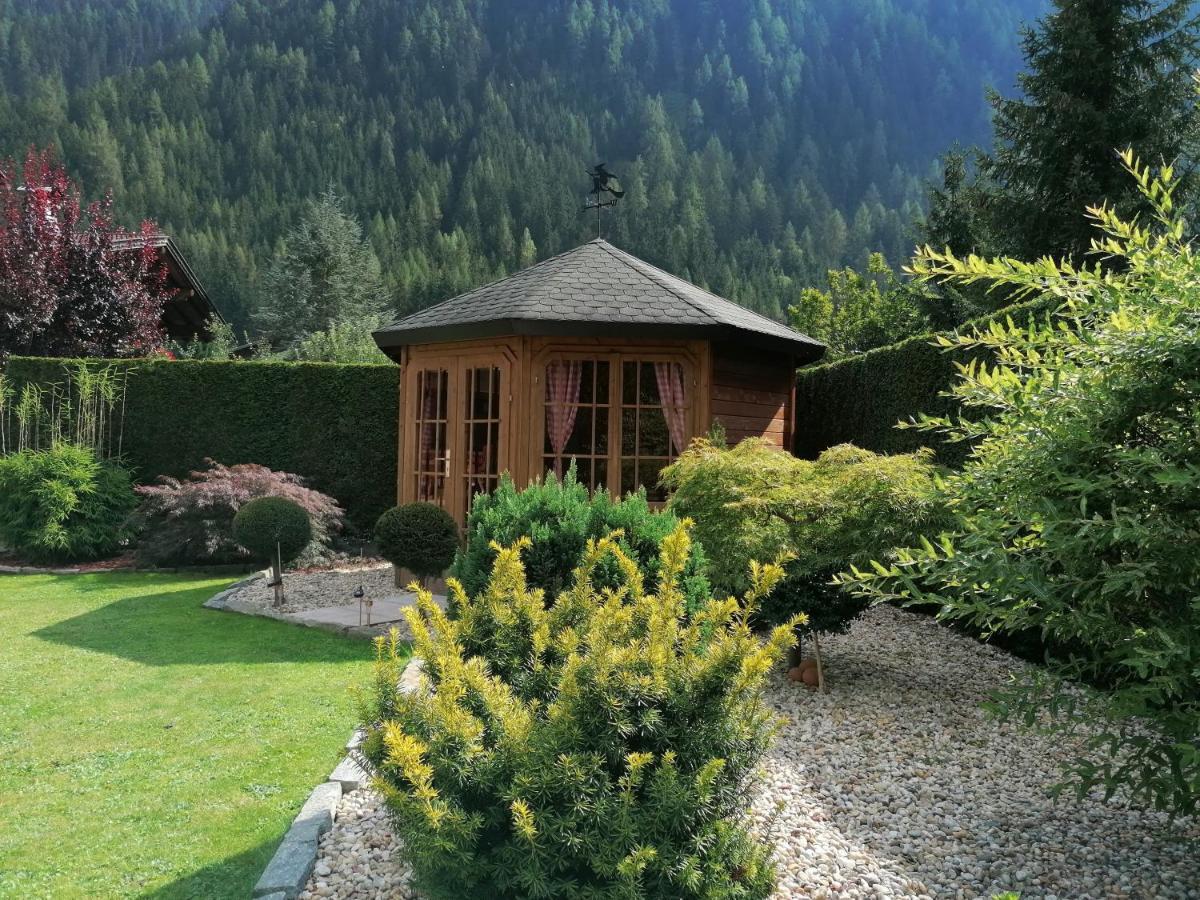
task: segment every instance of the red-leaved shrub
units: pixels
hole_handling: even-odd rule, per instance
[[[330,555],[332,538],[344,527],[344,512],[333,498],[307,487],[300,476],[274,471],[260,465],[245,464],[228,467],[209,459],[205,470],[193,471],[185,481],[163,476],[158,484],[136,488],[143,501],[134,516],[134,523],[141,533],[138,549],[139,562],[150,565],[222,563],[247,559],[247,554],[234,542],[233,519],[239,509],[250,500],[268,496],[281,497],[295,502],[308,512],[312,523],[313,541],[297,560],[301,564],[316,562]]]

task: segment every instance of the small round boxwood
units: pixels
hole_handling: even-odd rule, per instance
[[[391,508],[379,518],[375,530],[375,539],[380,555],[398,568],[406,569],[422,579],[441,575],[452,564],[460,542],[458,525],[450,514],[439,506],[428,503],[413,503]]]
[[[280,497],[262,497],[249,502],[240,508],[233,520],[233,535],[236,542],[259,560],[275,561],[277,547],[284,563],[293,560],[312,540],[312,528],[308,513],[296,502]]]

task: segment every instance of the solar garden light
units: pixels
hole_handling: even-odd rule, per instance
[[[366,622],[367,626],[371,626],[371,613],[373,605],[373,599],[366,599],[364,587],[360,584],[354,592],[353,597],[358,601],[359,611],[359,626],[363,626],[363,613],[364,605],[366,608]]]

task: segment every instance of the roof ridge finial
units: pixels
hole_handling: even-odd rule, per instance
[[[593,179],[593,189],[588,195],[595,198],[584,205],[584,212],[595,210],[597,221],[597,240],[603,240],[602,225],[602,210],[606,207],[614,207],[624,197],[626,192],[612,185],[619,180],[616,175],[607,171],[605,163],[601,162],[596,164],[593,170],[589,170],[587,174]],[[605,200],[601,199],[604,194],[610,195],[611,199]]]

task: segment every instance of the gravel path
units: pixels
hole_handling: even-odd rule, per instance
[[[352,593],[362,584],[366,596],[375,600],[398,596],[405,593],[395,588],[393,568],[389,563],[351,569],[336,569],[327,571],[285,572],[284,579],[285,604],[282,611],[288,613],[304,612],[333,606],[358,604]],[[274,600],[274,590],[269,587],[267,578],[260,576],[240,588],[231,598],[270,609]]]
[[[871,612],[847,634],[822,641],[830,692],[822,696],[786,682],[779,672],[768,689],[768,702],[787,720],[765,764],[766,779],[754,805],[754,818],[777,850],[781,898],[988,898],[1002,890],[1020,891],[1024,900],[1111,898],[1194,900],[1200,899],[1200,822],[1123,808],[1097,799],[1048,798],[1060,761],[1071,757],[1073,746],[1062,739],[1034,735],[987,718],[978,706],[989,692],[1026,664],[910,613],[882,607]],[[410,899],[404,868],[395,859],[396,846],[377,795],[365,789],[345,796],[334,831],[322,838],[318,868],[303,897]]]

